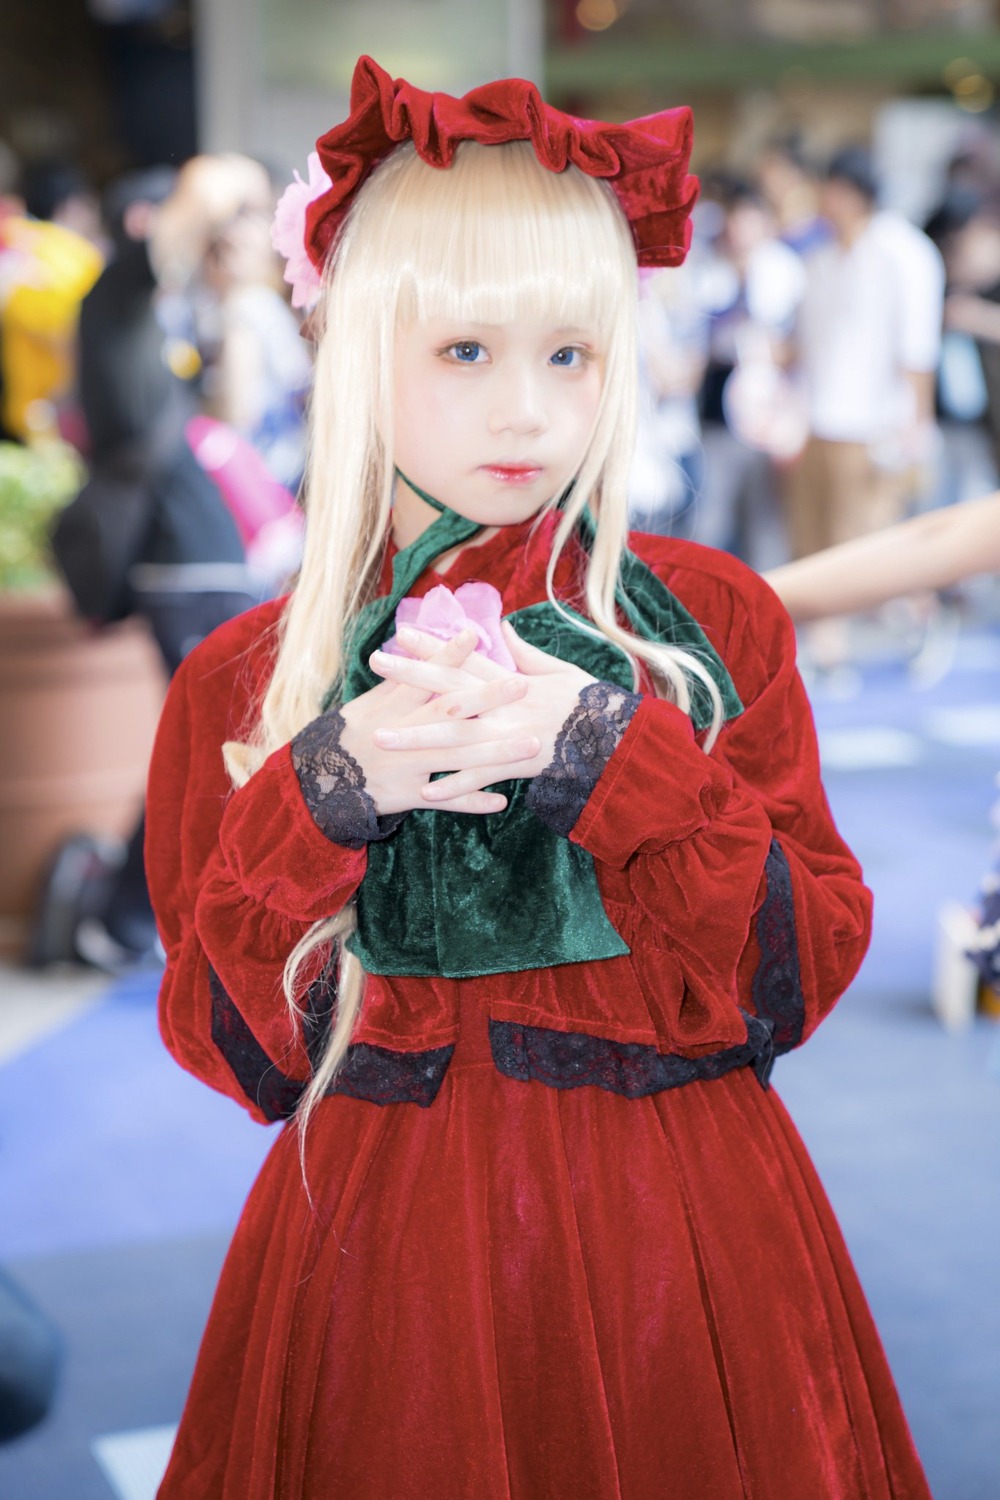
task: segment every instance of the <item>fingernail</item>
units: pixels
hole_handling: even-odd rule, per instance
[[[397,634],[400,639],[414,643],[421,639],[421,635],[419,631],[410,626],[400,626],[397,632]]]

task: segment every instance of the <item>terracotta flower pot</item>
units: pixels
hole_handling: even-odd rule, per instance
[[[66,593],[54,586],[39,591],[0,593],[0,850],[0,954],[20,957],[45,867],[56,847],[67,835],[81,831],[122,838],[131,832],[141,806],[149,754],[166,683],[159,656],[144,625],[135,619],[98,630],[79,620]]]

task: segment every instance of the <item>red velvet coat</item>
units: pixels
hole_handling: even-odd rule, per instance
[[[678,708],[646,695],[570,835],[594,856],[605,909],[631,949],[623,958],[473,979],[371,977],[354,1048],[376,1067],[321,1103],[306,1139],[312,1208],[301,1180],[294,1128],[282,1132],[251,1195],[224,1271],[163,1496],[230,1500],[447,1497],[809,1500],[928,1495],[873,1326],[831,1213],[801,1144],[766,1078],[768,1059],[747,1042],[765,1027],[777,1052],[799,1043],[820,1022],[853,977],[867,945],[870,903],[856,862],[837,834],[822,790],[811,713],[797,675],[791,623],[767,586],[730,557],[678,542],[636,536],[634,547],[696,616],[728,667],[745,707],[706,757]],[[311,819],[285,746],[239,792],[229,790],[219,746],[243,731],[270,669],[272,605],[223,626],[187,659],[172,684],[154,754],[148,799],[150,884],[169,958],[160,1001],[164,1039],[181,1064],[264,1119],[289,1111],[310,1063],[279,992],[284,960],[311,922],[338,909],[364,878],[367,854],[328,842]],[[502,590],[506,612],[540,601],[551,526],[509,528],[458,555],[448,585],[483,576]],[[571,549],[556,579],[563,597],[576,598],[582,557]],[[435,1059],[428,1093],[413,1092],[405,1063]],[[443,580],[429,570],[415,593]]]

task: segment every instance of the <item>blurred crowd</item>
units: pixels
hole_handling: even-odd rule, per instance
[[[691,254],[681,270],[641,273],[639,292],[641,404],[630,497],[633,525],[729,549],[759,571],[996,485],[1000,455],[1000,145],[985,133],[943,170],[934,210],[921,226],[887,209],[869,150],[850,144],[819,162],[793,136],[772,140],[745,171],[704,170]],[[305,462],[305,416],[312,356],[269,238],[274,205],[283,187],[260,162],[239,155],[197,156],[182,165],[133,172],[96,191],[65,161],[19,166],[0,144],[0,440],[17,444],[71,443],[86,463],[87,482],[54,527],[54,552],[82,616],[100,622],[145,615],[169,672],[215,624],[282,587],[300,556],[302,519],[296,500]],[[69,929],[43,908],[34,958],[82,956],[109,967],[149,951],[156,939],[141,876],[141,829],[105,872],[101,907],[73,925],[73,953],[60,952],[53,934]],[[826,623],[803,635],[803,658],[819,672],[836,672],[850,656],[846,626]],[[91,876],[98,854],[87,848],[74,856]]]
[[[1000,453],[1000,145],[985,135],[949,162],[936,188],[937,206],[920,226],[882,206],[883,190],[867,148],[847,145],[822,161],[811,159],[795,136],[772,140],[742,176],[726,170],[704,173],[691,256],[680,273],[656,273],[643,281],[640,303],[645,391],[632,498],[635,523],[723,547],[762,570],[889,524],[916,510],[953,502],[996,485]]]
[[[866,148],[850,145],[821,162],[808,157],[795,136],[772,140],[744,173],[705,170],[691,254],[681,271],[642,273],[639,306],[643,400],[630,496],[636,526],[682,534],[734,552],[761,570],[884,524],[914,508],[958,499],[962,480],[942,462],[942,431],[964,424],[981,432],[994,469],[1000,452],[1000,149],[981,144],[948,163],[930,219],[920,226],[881,206],[881,187]],[[159,167],[122,177],[97,194],[65,163],[38,163],[19,173],[0,147],[0,420],[5,438],[28,443],[56,430],[76,445],[95,470],[174,462],[190,479],[192,455],[226,503],[245,545],[249,526],[234,495],[240,461],[294,495],[303,470],[310,349],[288,300],[268,231],[279,185],[259,162],[238,156],[195,157],[178,171]],[[141,563],[246,561],[232,545],[191,557],[176,536],[145,537]],[[295,550],[284,548],[270,570],[279,573]]]
[[[178,170],[165,167],[130,173],[96,194],[68,163],[43,161],[21,171],[4,155],[0,195],[0,441],[38,449],[72,444],[83,460],[85,481],[53,525],[51,548],[81,616],[102,625],[136,614],[146,618],[168,674],[213,627],[277,591],[298,564],[303,524],[296,497],[305,461],[305,406],[312,373],[311,351],[289,302],[269,233],[280,187],[258,161],[236,155],[194,157]],[[141,820],[124,849],[81,833],[57,851],[43,893],[29,957],[37,963],[82,958],[111,970],[155,954],[157,937],[144,883]]]

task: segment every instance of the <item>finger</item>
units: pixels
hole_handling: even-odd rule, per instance
[[[461,667],[474,652],[477,641],[476,633],[470,628],[465,628],[450,640],[442,644],[437,638],[433,638],[435,650],[434,655],[437,663],[446,666]],[[381,684],[393,689],[398,696],[397,700],[401,707],[408,703],[418,707],[435,696],[434,692],[417,686],[396,681]],[[409,631],[410,627],[404,627],[397,633],[405,646],[403,638]]]
[[[477,791],[456,797],[441,803],[434,803],[434,811],[441,811],[483,815],[504,810],[507,805],[507,799],[502,794]]]
[[[462,667],[421,661],[376,650],[368,660],[373,672],[384,679],[417,689],[428,694],[439,694],[458,691],[475,686],[479,680]]]
[[[476,720],[460,725],[447,723],[397,731],[377,730],[372,738],[379,747],[390,751],[415,752],[425,758],[421,770],[454,772],[485,765],[531,760],[541,752],[541,739],[536,735],[523,732],[501,736]]]
[[[441,643],[439,639],[414,627],[404,625],[397,633],[399,641],[410,655],[426,660],[441,661]],[[491,660],[483,653],[477,650],[478,639],[474,631],[462,631],[463,636],[467,634],[473,641],[473,649],[463,655],[463,663],[470,672],[484,680],[491,680],[508,673],[509,669]]]
[[[445,665],[460,665],[468,662],[470,669],[474,663],[470,660],[476,653],[478,638],[476,632],[470,627],[463,628],[457,635],[442,643],[439,639],[429,636],[410,627],[403,627],[399,633],[402,643],[407,645],[407,638],[413,636],[427,642],[429,648],[427,652],[418,654]]]
[[[430,721],[470,719],[514,703],[526,696],[529,686],[527,679],[521,675],[507,674],[496,681],[465,691],[440,695],[427,705],[426,712]]]
[[[428,783],[421,790],[422,798],[429,804],[435,806],[442,802],[496,785],[501,782],[523,776],[523,764],[506,762],[462,770]]]

